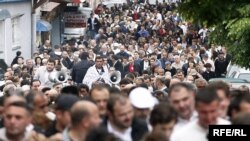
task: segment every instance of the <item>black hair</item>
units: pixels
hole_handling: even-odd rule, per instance
[[[125,84],[125,85],[129,84],[133,84],[133,82],[129,79],[127,78],[125,78],[121,80],[119,84],[121,85]]]
[[[208,88],[210,87],[206,87],[202,89],[199,89],[198,93],[197,93],[195,98],[196,104],[197,105],[198,103],[202,103],[209,104],[216,100],[220,101],[219,100],[219,98],[217,94],[216,89]]]
[[[166,103],[161,103],[157,105],[156,105],[152,111],[150,115],[150,120],[149,120],[151,125],[154,126],[156,126],[158,124],[164,124],[168,123],[172,121],[177,121],[177,114],[173,107],[169,106],[171,105]]]
[[[105,129],[102,127],[97,127],[99,128],[94,128],[91,130],[90,131],[87,135],[85,141],[122,141],[121,139],[117,138],[114,134],[110,133]]]
[[[80,52],[79,58],[82,60],[87,60],[88,56],[89,58],[89,53],[87,52],[82,52],[81,54]]]
[[[78,87],[76,86],[66,86],[62,88],[61,91],[62,94],[70,94],[74,95],[79,96]]]
[[[176,83],[172,85],[171,86],[169,89],[169,96],[171,96],[172,91],[178,90],[180,88],[184,88],[188,91],[192,91],[192,92],[196,93],[196,89],[194,85],[190,83],[183,82],[179,82],[177,83]]]
[[[84,84],[79,84],[78,86],[78,90],[82,89],[86,89],[86,90],[89,94],[89,89],[88,85]]]

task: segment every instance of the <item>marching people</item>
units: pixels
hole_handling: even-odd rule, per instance
[[[24,58],[18,50],[13,61],[3,73],[3,80],[0,87],[0,140],[9,140],[22,141],[31,138],[42,141],[46,140],[51,141],[69,140],[76,141],[95,141],[112,139],[116,141],[162,140],[180,141],[184,140],[201,141],[207,141],[208,126],[215,124],[228,124],[232,121],[245,123],[249,106],[249,88],[246,84],[237,88],[231,87],[226,83],[220,81],[211,83],[211,79],[226,76],[227,68],[233,56],[227,51],[226,47],[210,43],[207,36],[211,29],[206,26],[184,21],[176,11],[177,4],[157,1],[156,5],[145,1],[128,1],[130,2],[109,7],[99,3],[98,9],[93,11],[87,21],[87,33],[79,38],[66,39],[60,44],[51,46],[51,41],[47,40],[37,49],[31,58]]]

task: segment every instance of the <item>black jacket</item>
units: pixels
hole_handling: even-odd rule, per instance
[[[87,25],[88,23],[88,28],[89,30],[93,30],[96,31],[97,32],[98,31],[100,27],[100,23],[97,18],[94,19],[94,23],[93,23],[92,22],[91,18],[88,18]],[[92,24],[95,24],[94,25],[94,29],[92,28]]]
[[[138,119],[134,118],[132,122],[132,126],[131,124],[132,129],[131,136],[133,141],[139,141],[143,138],[146,133],[148,133],[148,128],[146,122],[143,121]],[[108,130],[107,128],[108,118],[106,118],[102,121],[104,122],[100,125],[104,128]]]
[[[138,72],[141,76],[141,70],[140,65],[134,63],[134,72]],[[129,68],[130,64],[127,64],[124,68],[125,74],[131,73],[129,71]]]
[[[121,75],[121,78],[124,78],[125,74],[123,64],[118,60],[114,65],[114,67],[116,71],[120,71]]]
[[[86,74],[86,73],[90,66],[91,67],[93,65],[90,61],[86,60],[81,60],[81,61],[74,65],[73,68],[71,76],[72,76],[72,80],[77,83],[80,84],[78,83],[82,83],[83,79]]]

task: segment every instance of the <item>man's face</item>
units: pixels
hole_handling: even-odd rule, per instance
[[[94,62],[96,63],[96,67],[98,68],[102,68],[103,64],[103,59],[98,59]]]
[[[29,68],[32,68],[33,66],[33,61],[29,59],[29,61],[28,59],[26,63]]]
[[[31,88],[33,90],[38,91],[40,86],[41,85],[39,81],[34,81]]]
[[[134,107],[134,111],[135,117],[136,117],[145,121],[146,121],[150,113],[150,109],[149,108],[143,109],[139,109]]]
[[[85,97],[88,96],[88,93],[86,89],[84,88],[80,88],[79,93],[80,98],[81,97]]]
[[[58,119],[56,119],[61,125],[62,127],[63,125],[63,128],[67,127],[69,125],[70,121],[71,120],[69,111],[64,111],[58,110],[54,113],[56,113],[56,118]]]
[[[55,66],[53,62],[48,62],[46,66],[47,67],[47,71],[51,72],[51,70],[52,72]]]
[[[122,103],[118,101],[114,106],[114,110],[110,119],[111,120],[112,120],[115,125],[119,128],[122,129],[126,129],[130,127],[131,126],[134,114],[133,108],[131,102],[128,100],[127,99],[125,103],[122,102]]]
[[[147,86],[151,86],[151,84],[150,79],[144,79],[144,83],[148,84],[147,85]]]
[[[230,102],[229,98],[227,98],[225,93],[224,90],[217,90],[217,93],[220,100],[219,113],[220,117],[222,117],[222,118],[226,116],[227,114],[228,107],[230,103]]]
[[[133,64],[134,61],[133,58],[130,57],[129,59],[129,63],[132,64]]]
[[[173,120],[171,122],[163,124],[156,124],[153,128],[153,132],[164,132],[167,138],[171,138],[170,137],[173,131],[174,126],[176,122],[177,121]]]
[[[62,54],[63,59],[64,58],[67,58],[68,56],[68,54],[65,50]]]
[[[45,113],[49,112],[48,111],[48,101],[45,95],[39,95],[35,97],[34,102],[34,109],[37,111],[41,111]]]
[[[53,88],[59,93],[60,93],[63,86],[62,84],[58,84],[60,85],[57,85]]]
[[[105,116],[106,114],[106,110],[108,109],[106,109],[108,98],[109,100],[109,91],[107,89],[103,89],[101,90],[96,90],[92,91],[91,97],[95,102],[99,110],[100,114],[100,115]]]
[[[26,126],[31,122],[31,119],[29,114],[26,109],[19,107],[13,106],[11,106],[5,109],[4,120],[4,125],[6,129],[7,134],[8,134],[12,136],[16,136],[24,134],[25,130],[26,130]]]
[[[179,116],[185,119],[191,118],[190,117],[192,114],[194,107],[194,95],[193,93],[189,91],[184,88],[179,88],[178,90],[172,91],[172,94],[171,92],[169,99],[170,97],[170,102],[177,112]]]
[[[199,102],[197,103],[196,108],[197,111],[199,116],[199,124],[204,127],[207,128],[208,128],[209,125],[213,125],[217,123],[217,119],[219,116],[218,107],[220,106],[219,101],[216,100],[208,104]]]
[[[88,118],[88,128],[91,129],[99,126],[101,122],[99,110],[98,110],[97,106],[95,106],[91,107],[93,106],[89,107],[90,109],[89,108],[90,116]]]
[[[11,76],[12,78],[11,73],[7,72],[4,74],[4,80],[6,81],[7,80],[11,80]]]
[[[176,74],[177,78],[182,81],[185,79],[183,78],[185,78],[183,73],[181,72],[180,72]]]
[[[159,77],[160,76],[164,76],[164,70],[163,69],[159,69],[158,72]]]

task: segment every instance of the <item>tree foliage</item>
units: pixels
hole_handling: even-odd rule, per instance
[[[203,24],[214,29],[210,35],[210,41],[214,43],[223,45],[227,47],[229,51],[232,56],[232,63],[234,63],[247,68],[250,68],[250,0],[182,0],[182,3],[179,5],[178,10],[179,12],[185,19],[190,20],[195,23]]]

